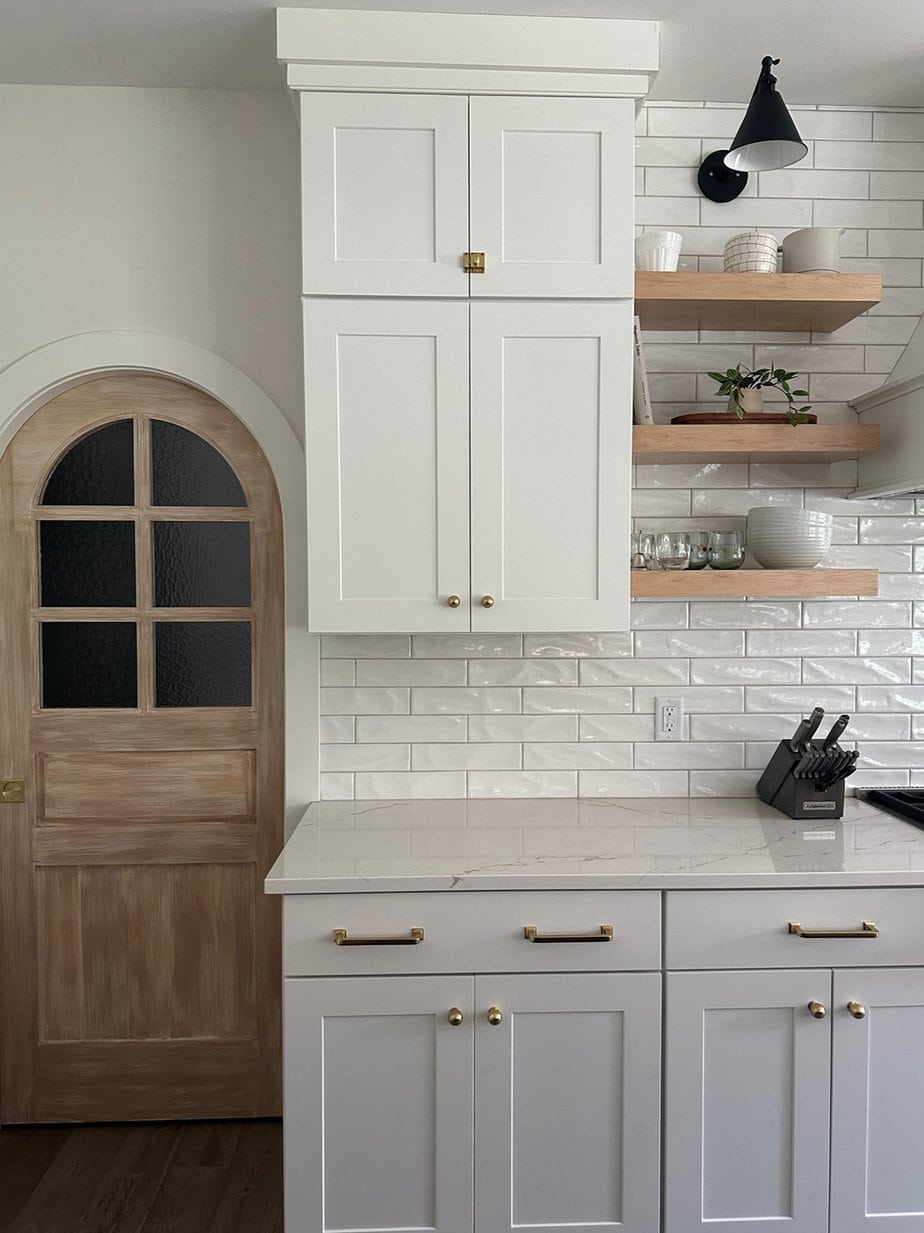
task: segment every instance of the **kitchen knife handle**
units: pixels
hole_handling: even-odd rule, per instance
[[[824,739],[823,747],[826,751],[836,744],[846,728],[849,722],[849,715],[842,714],[834,723]]]
[[[825,714],[824,709],[820,707],[815,707],[809,719],[809,731],[804,741],[810,742],[815,735]]]
[[[824,715],[823,708],[815,708],[810,716],[802,720],[790,741],[790,747],[793,752],[798,752],[798,747],[808,740],[811,734],[817,727]],[[815,728],[811,727],[814,722]]]

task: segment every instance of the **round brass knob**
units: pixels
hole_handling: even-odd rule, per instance
[[[459,1007],[452,1007],[447,1014],[448,1022],[453,1026],[459,1026],[463,1021],[463,1013]]]
[[[503,1016],[499,1008],[495,1007],[490,1007],[486,1016],[488,1023],[494,1026],[498,1025],[502,1022]]]
[[[816,1000],[812,1000],[808,1004],[809,1013],[816,1019],[820,1019],[824,1018],[826,1014],[826,1010],[825,1006]]]
[[[492,595],[484,595],[481,600],[481,606],[485,608],[490,608],[494,606],[495,601]]]
[[[458,608],[461,604],[461,600],[460,596],[456,595],[449,595],[447,602],[448,606],[452,608]]]
[[[865,1006],[854,1000],[850,1000],[847,1004],[847,1009],[851,1016],[858,1020],[864,1018],[867,1012]]]

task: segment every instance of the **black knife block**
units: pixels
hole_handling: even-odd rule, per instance
[[[802,759],[802,752],[794,753],[788,741],[781,741],[774,752],[757,785],[757,793],[760,799],[793,819],[841,819],[844,811],[844,781],[841,780],[824,791],[812,779],[796,779],[792,773]],[[823,743],[812,741],[811,746],[815,752],[821,752]]]

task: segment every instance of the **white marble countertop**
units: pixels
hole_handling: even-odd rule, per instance
[[[510,889],[721,888],[804,886],[924,885],[924,831],[851,796],[841,821],[794,821],[753,798],[455,800],[318,802],[310,806],[265,880],[269,894]]]

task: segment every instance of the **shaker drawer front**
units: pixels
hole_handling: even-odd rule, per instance
[[[906,889],[836,889],[810,890],[668,892],[666,896],[665,965],[668,969],[851,967],[924,964],[924,897]]]
[[[353,975],[403,973],[601,971],[652,970],[660,967],[660,892],[578,892],[492,892],[331,895],[289,895],[284,900],[284,971],[286,975]],[[528,927],[535,941],[523,935]]]

